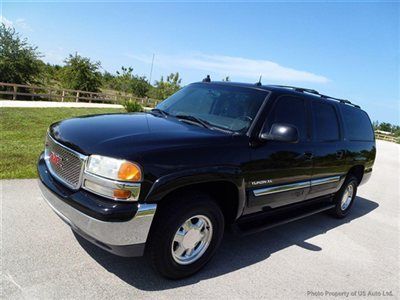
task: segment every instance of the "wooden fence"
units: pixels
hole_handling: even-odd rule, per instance
[[[13,100],[38,100],[64,102],[81,102],[112,103],[121,104],[127,100],[132,100],[137,102],[144,106],[153,107],[161,101],[148,98],[140,98],[130,94],[114,93],[116,94],[92,92],[77,90],[65,89],[50,87],[17,84],[0,82],[0,99],[4,96]]]
[[[399,138],[397,138],[393,135],[384,134],[380,132],[376,132],[375,130],[375,138],[377,139],[393,142],[398,142],[397,139]]]

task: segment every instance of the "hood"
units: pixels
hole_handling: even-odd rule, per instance
[[[144,151],[150,151],[162,148],[168,148],[211,144],[225,140],[230,140],[232,136],[227,133],[215,130],[212,130],[184,122],[172,117],[166,117],[166,118],[148,113],[135,113],[131,114],[109,114],[79,117],[58,122],[52,125],[49,130],[52,137],[61,143],[85,155],[95,154],[126,158],[131,156],[133,152],[138,153]]]

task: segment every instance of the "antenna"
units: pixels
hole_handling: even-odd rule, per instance
[[[262,85],[261,81],[262,77],[262,75],[260,75],[259,80],[255,85],[257,86],[261,86]]]
[[[152,77],[153,67],[155,54],[153,53],[152,59],[150,72],[149,79],[149,83],[151,86],[151,81]]]
[[[206,78],[203,79],[202,82],[211,82],[211,80],[210,75],[207,75]]]

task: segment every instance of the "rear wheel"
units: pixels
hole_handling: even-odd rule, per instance
[[[148,253],[153,267],[162,275],[168,278],[175,279],[186,277],[200,270],[209,261],[216,251],[221,242],[224,230],[224,217],[218,204],[205,194],[185,194],[172,199],[167,199],[157,216],[149,237]]]
[[[334,198],[335,207],[330,211],[332,215],[338,218],[342,218],[346,216],[349,212],[354,203],[357,191],[358,182],[357,178],[353,176],[349,176],[345,181],[341,188],[336,194]]]

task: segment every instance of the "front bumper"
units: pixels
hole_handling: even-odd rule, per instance
[[[121,256],[139,256],[143,254],[145,246],[152,222],[156,209],[156,204],[137,204],[137,211],[131,219],[123,221],[106,221],[95,218],[71,206],[66,200],[64,195],[59,195],[46,184],[47,181],[45,177],[51,176],[46,169],[39,168],[39,186],[43,196],[46,201],[58,216],[63,220],[78,234],[100,247],[108,251]]]

